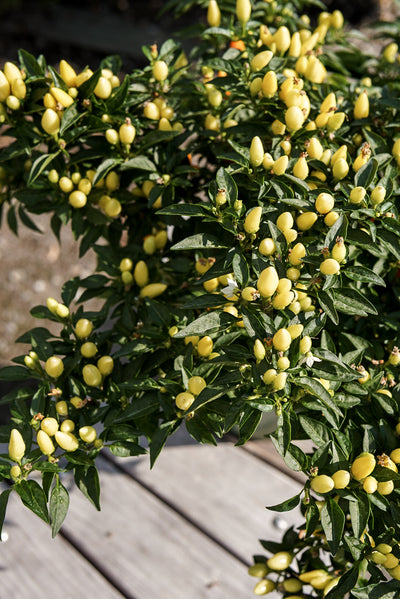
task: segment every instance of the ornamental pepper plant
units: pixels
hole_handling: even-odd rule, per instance
[[[400,426],[399,422],[400,308],[400,234],[399,207],[400,129],[398,23],[378,29],[386,35],[380,55],[367,55],[351,40],[339,11],[323,12],[311,23],[302,2],[231,0],[171,1],[166,8],[180,13],[196,4],[203,9],[204,21],[198,25],[198,40],[187,56],[174,40],[143,48],[148,65],[121,78],[118,58],[105,59],[97,70],[76,71],[64,58],[56,67],[21,50],[17,62],[7,62],[0,74],[0,120],[11,143],[0,150],[2,212],[13,232],[22,226],[36,227],[31,215],[48,213],[55,236],[69,222],[82,256],[91,248],[97,254],[97,269],[91,276],[66,281],[57,298],[46,298],[30,313],[49,323],[26,332],[18,341],[29,345],[26,353],[1,370],[1,378],[11,380],[36,379],[36,389],[19,388],[8,395],[13,421],[5,434],[10,450],[0,458],[0,474],[13,483],[0,497],[2,515],[11,490],[19,494],[24,504],[58,531],[69,507],[62,474],[72,471],[77,485],[99,509],[99,482],[95,460],[102,450],[121,457],[149,453],[151,467],[169,437],[182,425],[197,442],[214,444],[234,428],[241,446],[255,433],[264,412],[276,412],[277,426],[270,439],[288,467],[306,474],[303,490],[274,509],[282,512],[300,506],[305,521],[285,534],[281,543],[261,541],[266,554],[257,555],[248,573],[256,577],[254,593],[262,596],[276,588],[284,598],[398,597],[400,592]],[[299,447],[303,440],[311,441],[309,452]]]

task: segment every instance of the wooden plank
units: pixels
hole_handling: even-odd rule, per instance
[[[38,598],[45,599],[60,598],[101,597],[101,599],[124,599],[122,595],[89,563],[64,539],[60,535],[52,541],[50,528],[23,505],[16,493],[11,493],[9,500],[6,519],[3,531],[3,541],[0,545],[1,598],[27,599]]]
[[[127,475],[119,473],[113,464],[101,459],[99,463],[102,492],[102,512],[98,513],[76,488],[71,489],[71,509],[63,528],[69,538],[80,545],[83,551],[101,564],[106,576],[117,576],[124,595],[130,599],[165,599],[170,596],[176,599],[222,599],[251,596],[252,582],[247,576],[245,566],[172,510],[156,497]]]
[[[284,528],[301,523],[301,517],[297,510],[279,515],[266,509],[265,505],[274,505],[298,493],[303,486],[276,469],[264,463],[248,453],[230,443],[221,443],[218,447],[193,445],[187,436],[181,435],[179,444],[172,438],[172,443],[165,448],[159,457],[154,468],[150,472],[147,455],[132,459],[121,458],[116,460],[122,469],[166,501],[171,507],[184,515],[222,545],[228,547],[245,563],[250,563],[252,555],[263,551],[257,539],[262,538],[280,540]]]

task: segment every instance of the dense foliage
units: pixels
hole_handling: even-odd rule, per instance
[[[0,460],[0,473],[13,484],[0,497],[2,519],[11,489],[57,533],[68,510],[68,492],[62,483],[63,473],[72,470],[78,487],[99,507],[99,482],[94,460],[102,449],[123,457],[149,453],[152,466],[167,439],[183,424],[199,443],[214,443],[235,426],[240,446],[252,436],[265,412],[276,412],[277,428],[270,438],[288,466],[308,476],[303,492],[274,508],[282,511],[301,506],[305,524],[286,533],[281,543],[261,541],[269,556],[257,556],[249,573],[260,578],[253,591],[260,596],[276,588],[286,597],[341,597],[350,591],[353,598],[398,597],[400,576],[399,391],[399,280],[400,240],[399,203],[400,129],[398,26],[386,27],[387,39],[381,56],[367,56],[352,43],[340,12],[322,13],[312,25],[301,2],[231,0],[188,2],[174,0],[166,7],[181,12],[196,4],[205,8],[199,41],[187,58],[175,40],[143,49],[149,65],[120,79],[118,58],[110,57],[94,73],[88,68],[78,73],[63,59],[57,69],[21,50],[18,65],[7,62],[0,74],[0,117],[11,143],[0,150],[3,215],[16,233],[21,225],[36,228],[29,214],[50,213],[53,234],[70,222],[82,256],[91,247],[98,257],[96,274],[66,282],[57,299],[49,298],[31,314],[50,323],[30,330],[19,339],[32,349],[0,372],[4,380],[37,379],[37,389],[19,388],[4,399],[11,403],[12,425],[6,432],[10,452]],[[314,448],[306,453],[296,441],[310,439]],[[97,309],[86,306],[95,297]]]

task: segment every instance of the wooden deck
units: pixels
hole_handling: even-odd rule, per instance
[[[235,447],[229,442],[222,443],[217,447],[196,445],[186,434],[179,431],[160,456],[153,470],[149,470],[148,458],[116,459],[102,458],[99,463],[102,492],[102,512],[97,512],[82,494],[71,485],[71,509],[58,537],[52,541],[49,527],[24,508],[16,495],[12,494],[4,530],[5,542],[0,545],[1,588],[0,599],[79,599],[83,598],[114,599],[250,599],[256,579],[252,579],[245,573],[253,554],[262,552],[258,538],[279,539],[284,529],[301,521],[296,511],[278,515],[265,509],[266,505],[274,504],[297,493],[301,484],[287,475],[279,462],[272,465],[265,461],[273,450],[266,441],[254,441],[248,449]]]

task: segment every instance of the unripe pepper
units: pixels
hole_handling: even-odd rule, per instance
[[[66,451],[71,452],[76,451],[79,446],[79,442],[73,433],[57,431],[55,435],[55,439],[57,443],[60,447]]]
[[[334,488],[337,489],[343,489],[347,487],[350,482],[350,473],[346,470],[339,470],[332,474],[332,478],[334,482]]]
[[[89,320],[85,318],[80,318],[76,323],[75,328],[75,332],[77,337],[82,338],[88,337],[91,333],[93,329],[93,323]]]
[[[267,574],[268,570],[266,563],[255,563],[249,567],[247,573],[251,576],[257,577],[258,578],[262,578]]]
[[[338,274],[340,270],[340,265],[338,261],[332,258],[328,258],[323,261],[322,261],[320,265],[320,269],[321,273],[325,275],[329,275]]]
[[[16,98],[20,99],[24,99],[26,96],[26,91],[27,93],[25,82],[20,78],[16,78],[12,83],[11,87],[12,93]]]
[[[283,232],[293,227],[294,222],[291,213],[287,211],[282,213],[278,216],[276,221],[276,225],[279,230]]]
[[[102,376],[99,370],[96,366],[91,364],[88,364],[83,367],[82,371],[82,375],[85,382],[88,386],[92,386],[94,387],[99,386],[102,382]]]
[[[56,100],[61,106],[65,108],[70,106],[73,104],[74,100],[70,95],[63,90],[59,88],[55,87],[51,87],[53,88],[50,88],[50,92]]]
[[[45,417],[41,422],[41,430],[43,430],[46,434],[50,436],[54,436],[55,432],[57,431],[59,427],[58,423],[56,419],[51,417]]]
[[[261,87],[263,95],[267,98],[273,97],[276,93],[278,89],[278,84],[276,75],[275,71],[270,70],[263,76]]]
[[[332,248],[331,255],[333,259],[340,263],[345,259],[347,251],[342,239],[339,239]]]
[[[157,60],[154,64],[152,70],[153,75],[156,80],[161,82],[166,80],[168,76],[168,72],[169,72],[168,66],[165,61],[161,60]]]
[[[363,481],[363,489],[366,493],[370,494],[375,493],[378,487],[378,482],[375,477],[371,476],[367,476]]]
[[[324,475],[318,475],[311,480],[311,486],[310,484],[312,490],[319,494],[324,494],[329,492],[334,489],[334,480],[330,476]]]
[[[291,35],[289,29],[284,25],[279,27],[273,36],[273,43],[275,43],[277,51],[283,53],[287,51],[290,47],[291,43]]]
[[[59,66],[60,75],[61,77],[68,87],[76,87],[77,83],[76,79],[77,77],[76,71],[73,68],[67,61],[61,59]]]
[[[275,379],[277,375],[277,371],[274,369],[268,369],[264,374],[262,378],[263,378],[263,382],[268,385],[272,384]]]
[[[315,207],[317,211],[321,214],[326,214],[332,210],[334,206],[335,202],[334,197],[330,194],[323,192],[317,196],[315,203]]]
[[[247,215],[244,222],[244,230],[249,234],[254,234],[258,232],[260,225],[262,213],[262,206],[257,206],[250,211]]]
[[[361,119],[369,117],[369,101],[367,93],[364,90],[358,97],[354,105],[354,109],[353,113],[355,119]]]
[[[272,340],[274,348],[278,351],[286,351],[290,347],[292,340],[290,333],[284,328],[280,328],[274,335]]]
[[[98,97],[102,99],[106,99],[111,95],[112,91],[112,86],[110,80],[103,76],[100,76],[93,93]]]
[[[45,364],[45,370],[48,375],[53,378],[58,378],[63,373],[64,369],[64,365],[61,359],[55,356],[51,356],[53,357],[48,358]]]
[[[122,144],[132,144],[134,140],[136,135],[136,131],[135,127],[131,124],[130,119],[127,119],[126,122],[121,125],[119,129],[119,138]]]
[[[264,345],[261,341],[260,339],[256,339],[254,343],[253,350],[254,355],[256,358],[257,362],[261,362],[265,357],[266,353],[266,350]]]
[[[250,147],[250,162],[253,166],[257,167],[261,165],[263,161],[264,155],[264,150],[262,142],[259,136],[255,136],[252,140]]]
[[[269,266],[261,272],[259,278],[257,282],[257,288],[260,293],[263,297],[271,297],[275,292],[277,288],[279,281],[279,277],[275,267]]]
[[[374,208],[378,205],[384,201],[386,194],[386,190],[382,185],[378,185],[372,190],[371,195],[371,202]]]
[[[280,157],[273,163],[272,169],[275,175],[279,176],[284,174],[287,168],[289,160],[288,161],[288,156],[284,155]]]
[[[297,266],[301,264],[302,262],[302,258],[304,258],[306,254],[306,250],[304,245],[303,244],[299,242],[292,249],[289,255],[289,261],[291,265]]]
[[[43,454],[48,456],[52,454],[55,450],[54,444],[53,443],[49,435],[43,430],[39,430],[37,433],[37,443],[40,449]]]
[[[236,16],[239,21],[243,24],[247,23],[249,21],[251,14],[251,4],[250,0],[237,0],[236,3]]]
[[[290,565],[293,559],[292,554],[286,551],[282,551],[275,553],[272,557],[267,560],[267,565],[271,570],[278,571],[282,571],[287,569]]]
[[[304,114],[299,106],[291,106],[286,110],[285,115],[285,123],[289,130],[293,131],[297,131],[302,127],[304,120]]]
[[[140,292],[140,297],[144,298],[145,297],[153,298],[157,297],[163,293],[167,289],[167,285],[162,283],[150,283],[142,288]]]
[[[212,27],[219,27],[221,22],[221,13],[218,4],[215,0],[210,0],[209,3],[207,13],[207,21],[209,26]]]
[[[305,156],[301,155],[298,159],[295,164],[293,168],[293,175],[298,178],[302,180],[306,179],[309,173],[309,170],[307,162]]]
[[[275,253],[276,249],[275,243],[273,239],[271,238],[264,238],[260,243],[258,249],[258,250],[261,254],[265,256],[269,256]]]
[[[357,204],[361,203],[364,199],[366,192],[365,188],[361,186],[356,186],[358,187],[353,188],[350,193],[350,203]]]
[[[157,105],[153,102],[148,102],[144,107],[143,112],[145,117],[152,120],[159,120],[161,115],[160,114],[160,110]]]
[[[97,367],[101,374],[105,377],[105,376],[109,376],[112,372],[114,367],[114,362],[112,357],[107,355],[100,357],[97,362]]]
[[[206,382],[204,378],[200,376],[193,376],[189,378],[188,383],[188,388],[189,392],[193,394],[195,396],[199,395],[206,387],[207,386]]]
[[[299,349],[300,353],[303,354],[307,354],[311,349],[312,345],[312,341],[310,336],[306,335],[300,340]]]
[[[266,67],[272,58],[274,53],[269,50],[265,50],[255,55],[251,61],[251,67],[252,71],[258,71]]]
[[[175,403],[178,408],[179,409],[185,411],[190,408],[190,407],[193,403],[195,399],[194,395],[192,393],[188,392],[185,391],[178,394],[175,399]]]
[[[11,91],[11,87],[9,82],[4,73],[0,69],[0,102],[5,102],[8,97]]]
[[[285,372],[279,372],[276,376],[272,382],[272,386],[274,391],[279,391],[285,388],[287,377],[287,373]]]
[[[318,218],[317,214],[313,212],[309,211],[303,213],[298,216],[296,220],[296,224],[298,229],[303,232],[308,230],[314,225]]]
[[[271,592],[275,589],[275,584],[272,580],[268,579],[263,579],[258,582],[255,586],[253,590],[254,594],[258,596],[266,595],[267,594]]]
[[[212,337],[206,336],[199,340],[197,347],[198,354],[203,357],[207,357],[212,353],[213,349],[213,342],[211,338]]]
[[[357,457],[353,462],[351,468],[351,474],[355,480],[359,481],[365,478],[371,474],[375,468],[376,462],[374,455],[368,452],[364,452]]]
[[[60,119],[57,113],[52,108],[47,108],[43,114],[41,121],[41,125],[45,132],[51,135],[55,135],[59,132],[60,126]]]
[[[91,426],[84,426],[79,428],[79,435],[82,440],[86,443],[92,443],[96,440],[97,436],[97,433],[95,428]]]
[[[18,429],[13,428],[11,431],[8,449],[8,454],[11,460],[19,463],[25,454],[26,447],[22,436]]]

